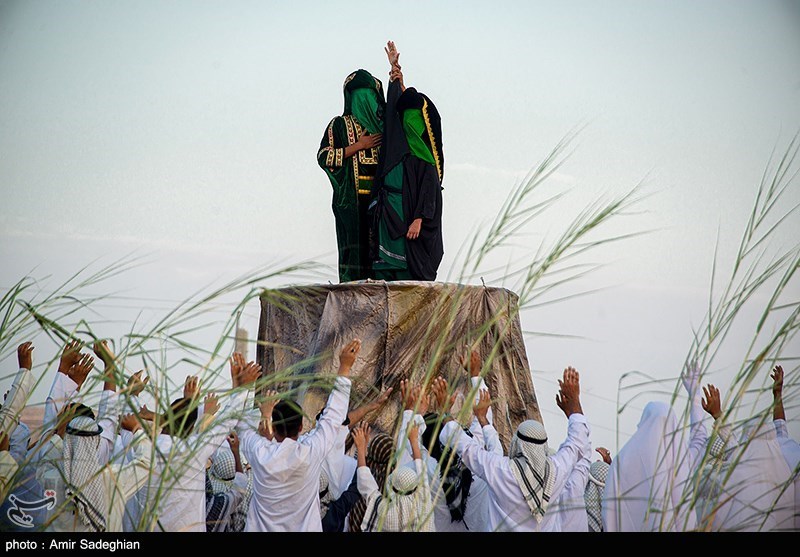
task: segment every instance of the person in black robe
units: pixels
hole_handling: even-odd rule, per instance
[[[381,158],[376,177],[376,186],[371,204],[373,212],[373,229],[371,241],[371,253],[375,278],[387,280],[435,280],[444,253],[441,227],[442,211],[442,182],[444,167],[440,116],[432,100],[412,87],[405,88],[396,50],[393,43],[389,41],[386,51],[392,65],[385,116]]]

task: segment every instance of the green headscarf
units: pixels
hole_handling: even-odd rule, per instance
[[[358,88],[350,92],[351,109],[352,114],[365,129],[371,134],[377,134],[382,133],[382,124],[378,115],[379,107],[376,90],[367,88]]]
[[[404,130],[411,153],[420,159],[436,166],[434,157],[430,149],[423,139],[424,135],[427,130],[421,109],[406,109],[403,113],[403,117],[402,121]]]

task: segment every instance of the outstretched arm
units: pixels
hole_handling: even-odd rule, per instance
[[[403,80],[403,76],[399,62],[399,54],[393,41],[388,41],[385,50],[391,67],[390,72],[390,82],[398,81],[402,91],[406,90],[405,89]]]
[[[773,379],[772,393],[773,391],[773,420],[786,420],[785,413],[783,404],[782,393],[784,373],[782,366],[779,365],[774,368],[771,378]]]

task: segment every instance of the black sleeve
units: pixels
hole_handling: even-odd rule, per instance
[[[344,529],[344,523],[345,519],[355,504],[361,497],[357,487],[357,474],[354,474],[351,483],[345,492],[336,500],[329,504],[328,510],[322,521],[323,532],[342,532]]]
[[[438,192],[440,188],[437,171],[431,164],[420,161],[417,174],[419,181],[418,199],[413,214],[414,219],[420,218],[429,220],[434,218],[436,214],[436,207]]]

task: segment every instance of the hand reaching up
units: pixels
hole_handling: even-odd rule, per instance
[[[132,375],[129,379],[127,385],[126,389],[130,396],[138,396],[142,393],[150,379],[149,376],[142,380],[142,375],[144,372],[144,370],[140,370]]]
[[[486,390],[481,390],[479,393],[479,399],[473,406],[473,413],[482,427],[489,424],[488,419],[488,411],[492,403],[489,392]]]
[[[66,375],[77,384],[77,390],[79,390],[94,367],[94,359],[90,354],[85,354],[80,356],[76,362],[66,371]]]
[[[199,397],[200,393],[199,380],[199,376],[188,376],[185,380],[184,388],[183,393],[183,397],[187,399],[195,399]]]
[[[204,402],[204,416],[211,416],[216,414],[219,409],[219,404],[217,395],[212,393],[206,395]]]
[[[354,339],[344,347],[340,353],[340,362],[338,375],[348,377],[352,367],[361,348],[361,340],[357,339]]]
[[[580,401],[580,395],[579,374],[573,367],[567,367],[563,373],[563,379],[558,381],[559,385],[559,394],[556,395],[556,402],[558,406],[565,414],[568,417],[574,413],[583,413]]]
[[[701,401],[702,408],[716,420],[721,416],[721,399],[719,390],[713,385],[709,384],[708,386],[703,388],[704,397]]]
[[[611,457],[610,452],[609,450],[603,447],[597,447],[595,450],[599,453],[601,457],[604,462],[610,465],[612,461]]]
[[[18,362],[20,369],[24,369],[31,370],[32,366],[32,352],[34,348],[32,342],[26,342],[19,345],[17,350]]]
[[[62,352],[59,363],[58,371],[68,375],[68,370],[72,367],[77,364],[82,356],[80,352],[84,345],[78,340],[71,340],[65,347]]]
[[[231,379],[233,388],[236,388],[240,386],[240,375],[246,366],[246,362],[243,354],[234,351],[230,359],[230,367]]]

